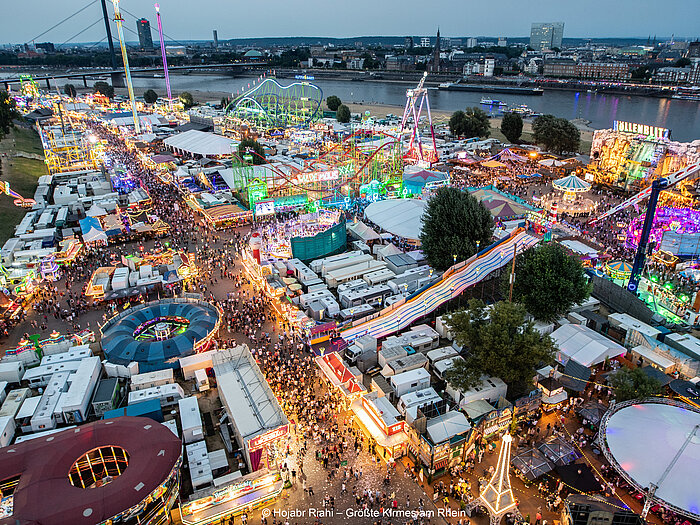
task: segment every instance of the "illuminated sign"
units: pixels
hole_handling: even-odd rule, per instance
[[[613,129],[620,132],[631,133],[659,139],[670,139],[670,129],[665,128],[616,120],[613,125]]]
[[[208,508],[223,504],[251,492],[273,484],[281,479],[279,472],[275,472],[255,479],[250,479],[237,483],[232,484],[215,491],[210,495],[187,503],[181,506],[181,511],[183,516],[192,516],[196,513]]]
[[[262,216],[271,215],[275,213],[275,203],[273,199],[262,201],[255,204],[255,216]]]
[[[250,451],[256,450],[284,436],[288,433],[288,424],[278,428],[261,435],[255,437],[249,440],[248,447]]]
[[[340,175],[339,170],[335,169],[334,170],[322,171],[300,173],[296,175],[294,182],[296,184],[305,184],[319,182],[338,180]]]

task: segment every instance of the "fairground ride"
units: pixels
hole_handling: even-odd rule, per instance
[[[236,191],[246,191],[250,205],[263,199],[280,197],[305,196],[307,201],[315,201],[360,196],[360,187],[376,180],[381,184],[400,183],[403,170],[403,158],[401,154],[401,143],[392,135],[380,132],[370,132],[362,130],[349,136],[339,143],[333,145],[316,158],[304,160],[299,164],[284,163],[268,164],[255,167],[247,165],[238,155],[234,154],[234,182]],[[250,151],[249,155],[256,155],[255,151]]]
[[[653,226],[659,197],[662,191],[667,190],[685,180],[697,178],[700,173],[700,164],[693,164],[681,170],[664,177],[656,179],[646,188],[631,198],[612,208],[601,216],[590,221],[594,223],[607,218],[620,211],[638,203],[647,198],[649,199],[634,261],[627,288],[630,292],[637,292],[649,249],[649,241]]]
[[[37,202],[33,199],[24,197],[15,191],[10,189],[10,185],[8,181],[0,181],[0,193],[9,196],[14,197],[13,205],[20,207],[31,208]]]
[[[409,119],[412,119],[412,128],[410,132],[410,142],[405,157],[406,161],[413,164],[417,164],[423,167],[428,167],[435,163],[439,160],[427,88],[423,86],[428,74],[429,73],[425,72],[417,87],[412,89],[408,89],[406,93],[407,98],[400,129],[399,137],[401,137],[406,129]],[[423,108],[425,106],[427,112],[428,122],[432,143],[432,150],[424,147],[422,140],[420,126]]]
[[[233,131],[245,126],[254,131],[261,132],[277,129],[284,129],[292,127],[306,127],[321,116],[321,103],[323,99],[323,92],[318,86],[305,82],[295,82],[287,86],[283,86],[273,79],[267,78],[260,83],[231,102],[227,107],[226,129]]]
[[[37,123],[37,130],[41,139],[45,157],[45,162],[50,174],[73,171],[99,169],[101,147],[95,136],[71,129],[62,130],[60,126],[43,126]]]

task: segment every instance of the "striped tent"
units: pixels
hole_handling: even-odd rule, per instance
[[[571,192],[584,192],[590,190],[591,184],[583,180],[572,174],[571,175],[564,177],[553,182],[554,188],[568,193]]]

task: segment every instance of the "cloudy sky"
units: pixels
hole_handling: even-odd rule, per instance
[[[433,35],[438,25],[443,36],[529,36],[530,23],[536,21],[565,21],[565,37],[617,37],[658,35],[697,38],[700,34],[700,0],[501,0],[495,1],[473,0],[166,0],[160,0],[165,33],[174,39],[211,39],[212,30],[217,28],[219,39],[272,36],[313,36],[344,37],[370,35]],[[91,0],[2,0],[2,15],[0,19],[0,43],[29,41],[79,9],[89,4]],[[100,0],[93,0],[93,4],[68,21],[40,37],[38,41],[51,41],[55,43],[97,41],[104,37],[104,26],[97,22],[101,16]],[[135,15],[150,18],[155,29],[154,0],[120,0],[122,8]],[[135,19],[125,13],[126,26],[135,31]],[[127,30],[127,40],[135,40],[135,34]],[[107,0],[108,10],[112,15],[111,0]],[[91,28],[81,32],[95,22]]]

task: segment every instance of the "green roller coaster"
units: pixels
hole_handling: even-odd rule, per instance
[[[321,105],[323,94],[320,88],[307,82],[296,82],[288,86],[282,86],[276,80],[268,78],[230,103],[226,109],[227,117],[226,128],[233,129],[242,123],[260,131],[293,127],[305,127],[321,117]]]

